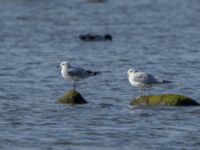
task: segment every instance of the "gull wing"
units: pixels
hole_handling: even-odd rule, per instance
[[[134,81],[137,82],[141,82],[147,84],[156,84],[161,82],[157,79],[157,78],[150,74],[142,72],[138,72],[136,73],[135,73],[134,77]]]
[[[69,76],[70,76],[77,80],[82,80],[90,76],[91,76],[91,75],[90,71],[88,71],[82,68],[74,67],[70,67],[72,68],[69,68],[67,72]]]
[[[73,77],[84,78],[84,77],[87,73],[84,69],[80,68],[75,67],[77,68],[74,67],[69,69],[68,69],[67,73],[71,76]]]

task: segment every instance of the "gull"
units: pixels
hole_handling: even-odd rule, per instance
[[[148,88],[152,88],[150,87],[162,84],[171,83],[171,81],[163,80],[160,79],[150,74],[144,72],[140,72],[134,69],[129,69],[127,73],[128,73],[128,78],[131,85],[137,87],[138,89],[139,87],[141,91],[141,95],[139,96],[143,96],[143,92],[145,95],[145,89]]]
[[[61,62],[59,67],[61,68],[61,74],[64,79],[68,81],[73,81],[73,90],[76,91],[76,82],[80,81],[92,76],[95,76],[101,73],[97,71],[86,70],[82,68],[76,67],[71,66],[68,62],[64,61],[62,62]]]

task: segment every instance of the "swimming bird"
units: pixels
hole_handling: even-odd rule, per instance
[[[88,70],[82,69],[84,68],[74,67],[69,64],[71,63],[69,63],[65,61],[64,61],[62,62],[61,62],[59,67],[61,68],[61,74],[64,79],[69,81],[73,81],[73,90],[76,91],[76,82],[80,81],[92,76],[95,76],[101,73],[97,71]]]
[[[106,40],[112,41],[112,36],[109,34],[103,35],[105,36],[100,35],[96,35],[86,34],[84,35],[80,35],[79,38],[80,39],[83,41],[108,41]]]
[[[163,80],[159,79],[156,77],[150,74],[144,72],[140,72],[134,69],[129,69],[127,73],[128,73],[128,78],[131,85],[141,89],[141,95],[139,96],[143,96],[144,93],[145,95],[145,89],[147,88],[151,88],[153,86],[159,85],[161,84],[172,83],[171,81]]]

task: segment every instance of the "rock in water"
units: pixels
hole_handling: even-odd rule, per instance
[[[185,96],[173,94],[166,94],[162,95],[156,95],[144,96],[140,97],[137,99],[132,100],[130,103],[130,105],[135,105],[152,106],[199,106],[200,104],[190,98],[189,98]]]
[[[71,90],[68,92],[66,92],[64,96],[57,100],[59,101],[56,102],[60,103],[65,104],[86,104],[87,102],[81,95],[81,94],[76,91]]]

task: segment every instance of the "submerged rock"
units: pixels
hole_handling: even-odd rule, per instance
[[[156,95],[142,96],[137,99],[132,100],[130,103],[130,105],[136,105],[153,106],[199,106],[200,104],[190,98],[189,98],[185,96],[173,94],[164,94],[162,95]]]
[[[60,103],[65,104],[86,104],[87,102],[81,95],[81,94],[76,91],[71,90],[67,92],[66,92],[64,96],[57,100],[59,101],[56,102]]]

